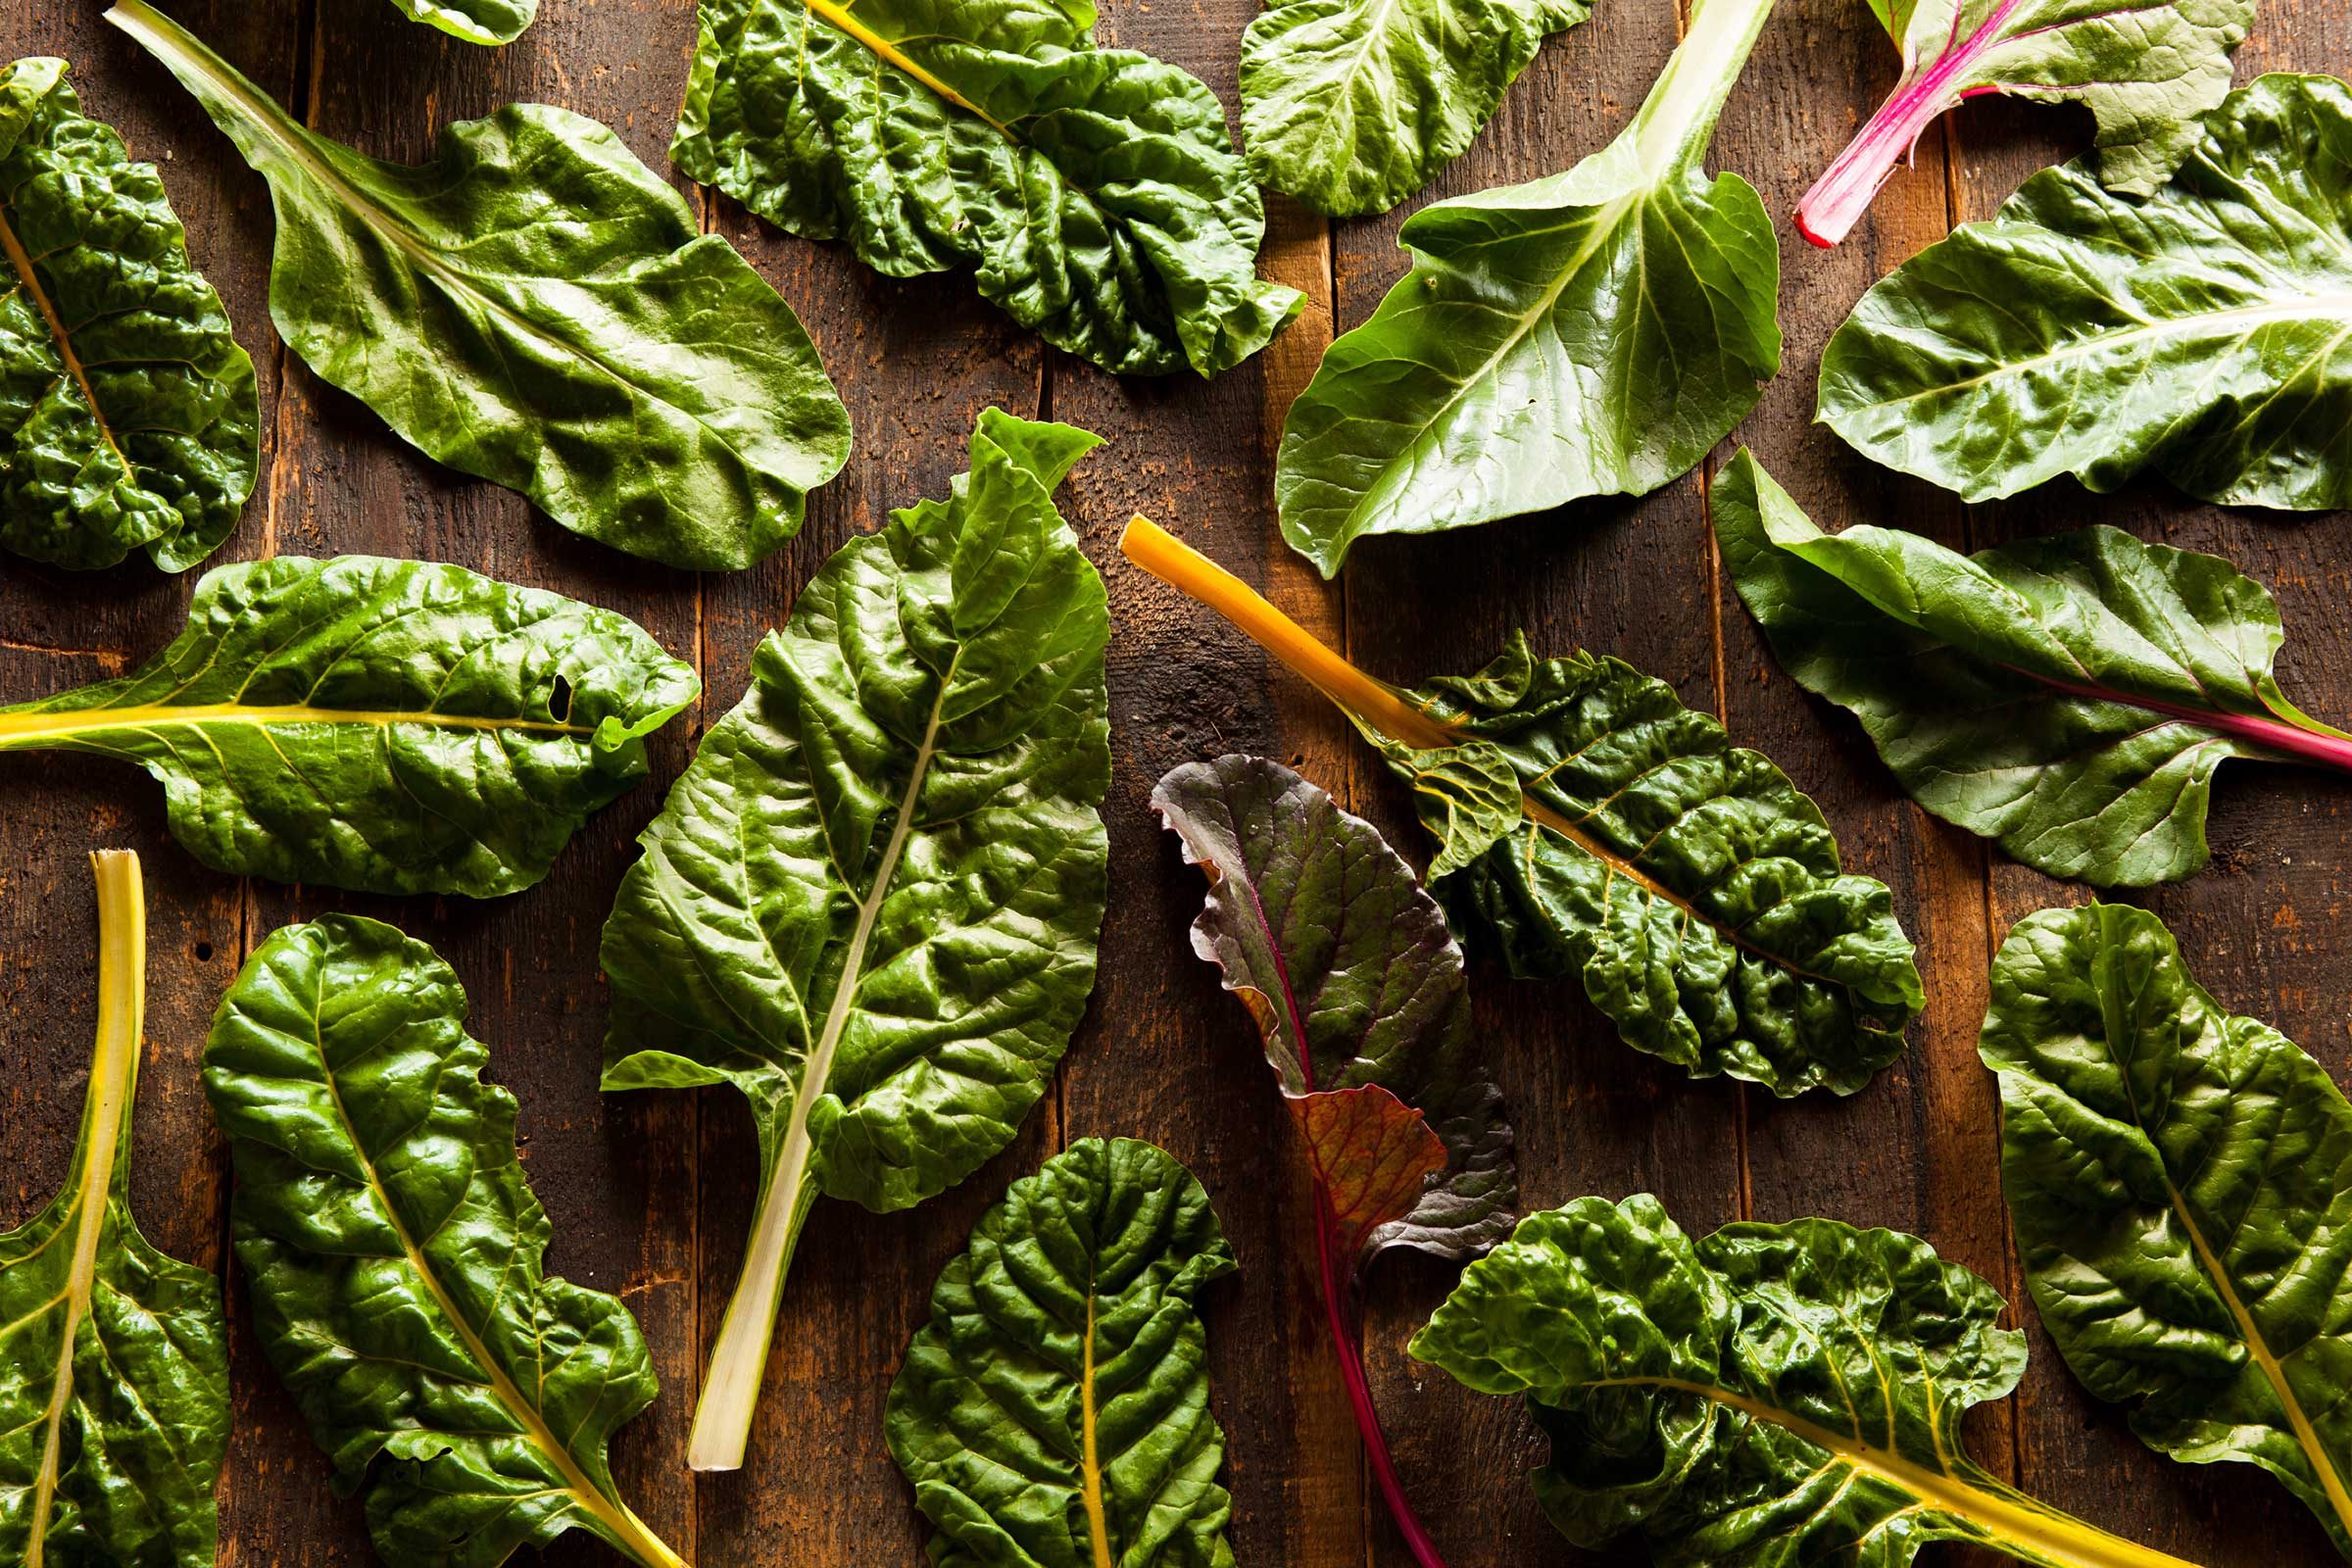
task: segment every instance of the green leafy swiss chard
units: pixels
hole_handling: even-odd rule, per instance
[[[1587,0],[1273,0],[1244,33],[1239,79],[1250,165],[1256,179],[1333,217],[1386,212],[1421,189],[1478,134],[1546,36],[1578,24],[1591,15]]]
[[[931,1560],[970,1568],[1056,1568],[1132,1563],[1166,1568],[1232,1568],[1229,1494],[1213,1480],[1224,1456],[1224,1437],[1209,1409],[1206,1336],[1192,1303],[1202,1287],[1237,1267],[1202,1187],[1168,1153],[1142,1141],[1086,1139],[1016,1183],[975,1227],[967,1252],[949,1263],[934,1288],[930,1322],[916,1335],[889,1395],[885,1432],[892,1452],[938,1530]]]
[[[1585,495],[1645,493],[1689,470],[1753,405],[1779,364],[1777,243],[1759,196],[1734,173],[1707,180],[1699,167],[1720,113],[1771,8],[1771,0],[1699,0],[1685,38],[1631,123],[1612,144],[1559,175],[1437,203],[1413,215],[1399,232],[1414,264],[1364,325],[1337,340],[1286,418],[1275,476],[1281,525],[1287,540],[1331,576],[1359,537],[1456,528],[1551,508]]]
[[[1260,350],[1300,307],[1298,291],[1254,277],[1263,207],[1211,90],[1185,72],[1135,51],[1095,48],[1093,0],[702,0],[699,46],[671,152],[678,168],[792,232],[812,239],[845,238],[863,263],[897,278],[971,267],[982,294],[1051,343],[1117,372],[1215,374]]]
[[[2205,501],[2309,510],[2352,507],[2352,89],[2333,77],[2271,74],[2232,94],[2206,120],[2207,135],[2169,184],[2144,201],[2111,195],[2081,161],[2031,177],[1990,221],[1964,225],[1875,285],[1831,339],[1822,362],[1818,416],[1867,457],[1977,499],[2009,495],[2067,472],[2102,492],[2149,469]]]
[[[1817,807],[1761,754],[1733,746],[1713,715],[1685,709],[1668,686],[1613,659],[1585,654],[1539,662],[1519,636],[1486,670],[1403,694],[1346,663],[1232,576],[1138,517],[1121,546],[1139,564],[1214,608],[1336,702],[1409,782],[1440,850],[1443,891],[1472,910],[1518,975],[1577,979],[1629,1044],[1701,1076],[1729,1074],[1789,1096],[1817,1086],[1850,1094],[1901,1052],[1903,1030],[1925,1002],[1912,952],[1880,881],[1842,872],[1836,840]]]
[[[393,0],[406,16],[469,42],[488,45],[511,43],[526,29],[535,18],[538,0]]]
[[[62,1565],[213,1568],[217,1534],[215,1488],[224,1457],[230,1417],[224,1317],[219,1281],[211,1273],[159,1252],[138,1233],[126,1193],[144,1011],[145,909],[138,859],[127,851],[93,854],[100,920],[97,1037],[79,1132],[64,1189],[36,1217],[0,1240],[0,1414],[9,1435],[0,1451],[0,1557],[26,1568]]]
[[[141,549],[163,569],[183,570],[210,555],[231,532],[257,478],[259,418],[256,377],[217,294],[195,269],[154,165],[132,161],[114,130],[82,116],[63,59],[28,57],[0,72],[0,244],[10,285],[0,307],[0,545],[36,560],[78,569],[111,565]]]
[[[716,1341],[689,1449],[698,1469],[740,1466],[793,1247],[820,1193],[886,1210],[909,1206],[956,1183],[1004,1147],[1047,1086],[1093,985],[1108,851],[1098,808],[1108,784],[1104,587],[1052,503],[1052,492],[1096,437],[989,411],[982,416],[952,498],[903,509],[881,532],[852,540],[816,572],[784,627],[760,646],[746,698],[711,730],[643,840],[604,932],[603,962],[615,994],[604,1080],[607,1089],[735,1083],[751,1101],[760,1141],[759,1202],[742,1276]]]
[[[2205,821],[2214,772],[2229,759],[2307,761],[2352,772],[2352,737],[2308,718],[2283,697],[2272,672],[2284,633],[2268,591],[2223,559],[2146,543],[2103,525],[1963,556],[1909,532],[1866,526],[1824,534],[1743,449],[1713,486],[1713,518],[1726,568],[1788,672],[1804,686],[1855,712],[1905,790],[1936,815],[1999,842],[2009,854],[2051,874],[2130,887],[2185,876],[2206,862]]]
[[[465,1031],[466,1000],[457,976],[429,948],[375,920],[335,916],[275,932],[245,965],[220,1005],[205,1050],[205,1090],[235,1161],[232,1243],[249,1284],[256,1333],[347,1493],[366,1491],[368,1523],[380,1556],[400,1568],[495,1568],[516,1550],[584,1528],[649,1568],[683,1568],[680,1559],[621,1501],[607,1464],[607,1444],[656,1396],[655,1376],[639,1327],[619,1299],[543,1274],[550,1225],[516,1158],[514,1098],[478,1078],[488,1051]]]
[[[1980,1053],[2001,1081],[2003,1182],[2028,1280],[2044,1324],[2074,1372],[2100,1397],[2133,1404],[2132,1427],[2151,1446],[2185,1462],[2249,1461],[2278,1476],[2352,1557],[2352,1417],[2345,1396],[2352,1318],[2352,1109],[2322,1064],[2260,1020],[2228,1014],[2188,974],[2174,938],[2155,915],[2128,906],[2098,905],[2033,915],[2014,927],[1996,958]]]
[[[603,124],[550,105],[517,105],[446,128],[434,163],[414,167],[371,160],[313,132],[145,0],[123,0],[106,15],[169,68],[270,184],[278,225],[270,298],[278,332],[318,376],[366,401],[396,432],[435,460],[523,493],[565,527],[621,550],[686,569],[743,568],[771,553],[800,528],[807,494],[838,473],[850,449],[849,419],[805,330],[784,300],[719,236],[701,234],[685,201]]]
[[[2189,1568],[2179,1559],[2119,1540],[2010,1488],[1966,1457],[1961,1428],[1966,1409],[2013,1390],[2027,1361],[2024,1337],[1996,1326],[2003,1302],[1990,1286],[1913,1237],[1820,1219],[1730,1225],[1692,1242],[1647,1195],[1613,1203],[1592,1197],[1526,1219],[1510,1241],[1477,1263],[1413,1342],[1411,1351],[1484,1394],[1522,1396],[1552,1442],[1551,1463],[1534,1476],[1539,1498],[1558,1529],[1591,1548],[1638,1534],[1660,1568],[1901,1568],[1931,1542],[1972,1543],[2046,1568]]]
[[[697,696],[698,678],[626,617],[549,593],[503,584],[456,566],[361,557],[320,561],[285,557],[212,571],[199,583],[185,633],[134,674],[0,710],[0,752],[67,749],[135,761],[165,786],[173,835],[204,862],[228,872],[391,893],[509,894],[536,883],[586,817],[646,773],[643,741]]]

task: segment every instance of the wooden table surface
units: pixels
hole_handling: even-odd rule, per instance
[[[1906,1056],[1852,1099],[1785,1102],[1724,1080],[1693,1084],[1626,1048],[1576,990],[1474,969],[1479,1021],[1508,1095],[1529,1206],[1651,1190],[1690,1228],[1817,1213],[1914,1231],[2023,1298],[1997,1188],[1994,1084],[1973,1052],[1991,950],[2015,918],[2083,893],[2009,863],[1903,800],[1852,722],[1782,676],[1714,563],[1706,519],[1707,467],[1639,502],[1598,502],[1441,539],[1374,541],[1328,586],[1279,545],[1270,491],[1280,418],[1335,329],[1361,322],[1404,266],[1390,219],[1330,224],[1275,200],[1262,267],[1308,294],[1300,320],[1263,356],[1217,379],[1118,380],[1040,346],[953,275],[895,283],[687,186],[707,228],[729,236],[802,313],[856,421],[857,451],[791,546],[752,572],[699,578],[635,562],[558,529],[512,493],[436,468],[283,352],[265,310],[271,222],[265,187],[161,70],[100,20],[104,0],[23,0],[0,15],[9,54],[64,54],[87,105],[155,163],[261,373],[264,480],[222,560],[360,551],[444,560],[622,610],[703,671],[706,700],[655,745],[656,778],[593,819],[540,888],[501,903],[356,898],[217,876],[172,844],[156,786],[124,765],[47,755],[0,759],[0,1133],[12,1224],[63,1180],[93,1031],[93,846],[142,851],[152,903],[151,1006],[133,1200],[146,1233],[175,1254],[221,1267],[228,1175],[196,1077],[206,1021],[242,956],[278,924],[345,907],[390,919],[438,946],[466,980],[493,1075],[517,1092],[527,1168],[556,1225],[550,1267],[626,1299],[646,1327],[664,1392],[615,1446],[624,1491],[655,1528],[703,1566],[916,1564],[924,1529],[881,1441],[882,1400],[938,1270],[1007,1183],[1075,1137],[1123,1133],[1161,1142],[1204,1180],[1243,1264],[1205,1305],[1243,1568],[1408,1562],[1364,1477],[1317,1312],[1308,1213],[1250,1022],[1184,940],[1202,888],[1146,808],[1152,781],[1177,761],[1250,749],[1294,763],[1427,858],[1399,795],[1329,708],[1215,619],[1124,565],[1114,538],[1136,509],[1212,553],[1376,673],[1406,680],[1477,666],[1519,625],[1544,653],[1584,645],[1630,659],[1776,759],[1828,811],[1852,866],[1890,883],[1931,996]],[[696,1478],[683,1465],[689,1407],[746,1233],[755,1157],[748,1115],[732,1091],[599,1095],[598,930],[639,832],[701,730],[738,699],[754,646],[829,551],[957,473],[975,413],[991,403],[1107,436],[1062,496],[1111,592],[1112,891],[1098,990],[1052,1095],[1009,1150],[956,1193],[891,1217],[821,1203],[792,1275],[747,1469]],[[2323,719],[2352,717],[2352,518],[2199,508],[2152,486],[2097,499],[2063,481],[2013,504],[1975,508],[1863,464],[1809,418],[1820,347],[1868,283],[1956,222],[1987,215],[2027,172],[2087,144],[2087,116],[1982,100],[1935,127],[1843,249],[1816,252],[1787,222],[1796,197],[1886,91],[1895,61],[1858,0],[1782,0],[1718,133],[1711,165],[1748,176],[1781,221],[1786,369],[1739,433],[1823,523],[1892,522],[1967,547],[2096,519],[2234,559],[2282,601],[2287,694]],[[519,43],[484,51],[403,21],[387,0],[180,0],[173,13],[318,129],[378,157],[423,159],[445,122],[535,98],[600,117],[662,170],[695,35],[693,0],[550,0]],[[2221,1001],[2278,1023],[2349,1083],[2352,960],[2333,938],[2352,861],[2352,788],[2298,768],[2225,768],[2208,871],[2150,897]],[[2302,1508],[2251,1467],[2181,1468],[2147,1451],[2073,1383],[2025,1308],[2035,1358],[2019,1396],[1970,1418],[1971,1443],[1992,1469],[2101,1524],[2210,1565],[2332,1561]],[[1412,1496],[1456,1566],[1574,1560],[1522,1483],[1543,1446],[1519,1410],[1414,1368],[1402,1348],[1450,1278],[1424,1258],[1383,1261],[1367,1311],[1368,1360]],[[1549,173],[1601,146],[1625,122],[1677,38],[1665,0],[1599,0],[1596,20],[1550,43],[1431,197]],[[326,1568],[371,1561],[357,1502],[338,1500],[231,1294],[236,1429],[222,1494],[222,1562]],[[174,634],[193,581],[135,566],[80,575],[0,564],[0,701],[25,700],[122,671]],[[1101,37],[1178,61],[1233,102],[1237,38],[1259,0],[1105,0]],[[2238,69],[2352,72],[2352,8],[2342,0],[2266,0]],[[563,1565],[618,1560],[577,1538],[547,1554]]]

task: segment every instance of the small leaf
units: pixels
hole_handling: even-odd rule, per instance
[[[477,44],[495,45],[513,42],[530,25],[536,15],[538,0],[394,0],[399,9],[412,20],[424,23],[461,39]]]
[[[1328,1195],[1335,1239],[1342,1256],[1354,1258],[1379,1250],[1383,1233],[1395,1234],[1423,1203],[1427,1182],[1446,1173],[1450,1152],[1422,1113],[1377,1082],[1346,1089],[1286,1096],[1286,1105],[1323,1192]]]

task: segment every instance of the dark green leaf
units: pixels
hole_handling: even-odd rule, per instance
[[[1193,1300],[1203,1285],[1236,1269],[1205,1192],[1173,1156],[1141,1141],[1086,1139],[1021,1181],[975,1227],[968,1251],[946,1266],[933,1292],[931,1321],[915,1337],[890,1393],[885,1429],[891,1450],[939,1532],[930,1552],[939,1568],[1060,1568],[1127,1564],[1171,1568],[1231,1568],[1229,1494],[1213,1480],[1224,1456],[1224,1438],[1208,1407],[1207,1347]]]
[[[603,124],[550,105],[517,105],[446,128],[432,164],[380,163],[313,133],[207,48],[142,0],[122,0],[107,16],[163,61],[270,185],[277,224],[270,306],[280,335],[318,376],[366,401],[399,434],[435,460],[523,493],[565,527],[627,552],[687,569],[735,569],[761,560],[799,530],[807,493],[838,473],[850,449],[849,419],[805,330],[784,300],[720,236],[701,234],[686,202]]]
[[[1756,191],[1733,173],[1708,181],[1699,168],[1722,107],[1770,10],[1771,0],[1700,0],[1686,38],[1618,140],[1560,175],[1438,203],[1415,214],[1399,231],[1414,265],[1365,324],[1336,341],[1286,419],[1275,480],[1284,536],[1329,577],[1364,535],[1439,531],[1537,512],[1588,495],[1645,493],[1689,470],[1752,406],[1779,364],[1777,241]]]
[[[469,42],[490,45],[510,43],[524,31],[535,18],[538,0],[394,0],[405,15]]]
[[[228,872],[391,893],[438,892],[490,898],[536,884],[584,819],[645,774],[644,740],[696,697],[698,678],[625,617],[552,594],[499,583],[455,566],[359,557],[320,561],[284,557],[212,571],[199,585],[184,634],[135,674],[0,711],[0,752],[68,749],[133,760],[164,784],[174,836],[204,862]]]
[[[2352,1557],[2352,1413],[2345,1398],[2352,1329],[2352,1109],[2325,1067],[2263,1022],[2227,1013],[2187,973],[2173,936],[2154,915],[2129,906],[2100,906],[2037,913],[2015,926],[1997,956],[1980,1053],[2001,1083],[2003,1182],[2030,1287],[2050,1335],[2076,1374],[2100,1397],[2133,1405],[2132,1428],[2151,1446],[2185,1462],[2248,1461],[2274,1473],[2322,1522],[2339,1550]]]
[[[82,116],[63,60],[28,57],[0,73],[0,245],[12,284],[0,310],[0,545],[36,560],[78,569],[111,565],[141,549],[164,570],[182,571],[211,554],[231,533],[257,478],[259,416],[255,374],[215,291],[194,269],[155,166],[132,161],[114,130]]]
[[[1212,92],[1190,74],[1138,52],[1093,47],[1093,0],[702,0],[697,53],[671,154],[689,177],[715,185],[788,231],[813,239],[845,238],[863,263],[897,278],[972,267],[980,293],[1053,344],[1117,372],[1215,374],[1260,350],[1300,307],[1297,290],[1254,278],[1263,208]]]
[[[2352,770],[2352,738],[2309,719],[2283,698],[2271,671],[2284,636],[2272,596],[2223,559],[2143,543],[2102,526],[1963,556],[1908,532],[1864,526],[1825,535],[1742,450],[1713,487],[1713,517],[1726,567],[1788,671],[1803,685],[1855,712],[1905,789],[1927,808],[2045,871],[2104,885],[2141,885],[2186,875],[2206,862],[2205,820],[2213,773],[2226,759],[2301,760]]]
[[[2110,195],[2081,161],[2032,177],[1989,222],[1963,225],[1878,283],[1830,340],[1822,365],[1818,416],[1868,457],[1977,499],[2009,495],[2066,472],[2104,492],[2148,469],[2206,501],[2309,510],[2352,507],[2352,89],[2332,77],[2276,74],[2235,92],[2206,120],[2208,135],[2167,186],[2145,201]]]
[[[760,1204],[743,1276],[714,1350],[689,1454],[702,1469],[739,1466],[793,1244],[819,1192],[884,1210],[909,1206],[956,1183],[1004,1147],[1045,1089],[1092,990],[1108,852],[1098,807],[1108,785],[1104,588],[1052,503],[1052,492],[1096,437],[989,411],[972,436],[972,467],[946,502],[923,501],[836,552],[803,592],[788,623],[760,646],[745,700],[712,729],[652,826],[606,927],[602,958],[616,995],[604,1081],[609,1089],[735,1083],[751,1100],[760,1138]]]

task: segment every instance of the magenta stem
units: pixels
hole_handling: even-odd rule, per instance
[[[2030,676],[2055,689],[2082,698],[2126,706],[2176,717],[2202,727],[2248,741],[2267,750],[2352,773],[2352,737],[2309,730],[2282,720],[2201,710],[2153,698],[2127,695],[2103,688]]]

